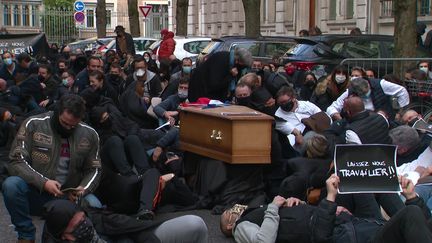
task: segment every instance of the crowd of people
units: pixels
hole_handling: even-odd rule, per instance
[[[410,96],[400,79],[429,80],[429,63],[423,62],[408,70],[405,77],[390,75],[378,78],[373,69],[334,67],[330,74],[317,78],[314,73],[301,71],[292,63],[275,62],[265,63],[254,59],[247,49],[238,48],[231,52],[217,52],[195,68],[191,58],[177,59],[173,54],[172,34],[164,30],[164,43],[159,51],[160,58],[151,53],[136,55],[130,46],[130,35],[118,26],[116,51],[86,53],[63,45],[60,52],[54,44],[48,56],[36,60],[25,52],[18,55],[5,51],[1,54],[0,75],[0,148],[3,197],[20,242],[34,242],[36,231],[30,215],[42,215],[46,221],[42,239],[47,242],[112,242],[125,239],[136,242],[207,242],[208,236],[206,224],[199,216],[189,215],[161,220],[156,217],[159,212],[205,208],[221,214],[221,231],[239,242],[432,242],[430,212],[432,208],[432,185],[426,183],[432,173],[432,137],[426,132],[417,130],[412,126],[423,117],[415,110],[409,109]],[[231,105],[242,105],[274,117],[271,135],[271,163],[267,165],[229,165],[182,151],[179,146],[179,107],[190,102],[201,102],[212,99]],[[336,144],[397,144],[397,168],[405,202],[396,194],[360,194],[336,195],[340,179],[334,174],[333,153]],[[391,218],[385,221],[380,208]]]

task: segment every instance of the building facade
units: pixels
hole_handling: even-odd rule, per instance
[[[393,34],[394,20],[392,12],[393,8],[393,0],[261,0],[260,18],[262,35],[276,36],[290,36],[297,35],[300,30],[307,29],[314,26],[318,26],[323,33],[348,33],[354,28],[359,27],[363,33],[378,34]],[[190,0],[188,12],[188,34],[193,35],[217,37],[225,35],[241,35],[245,32],[243,4],[241,0]],[[417,0],[417,7],[418,20],[427,24],[428,28],[432,28],[431,5],[432,0]],[[173,0],[173,4],[169,5],[175,14],[175,0]],[[175,30],[175,20],[173,17],[171,27]]]

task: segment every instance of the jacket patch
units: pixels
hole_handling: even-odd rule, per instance
[[[52,136],[47,135],[39,132],[37,132],[33,134],[33,141],[43,144],[48,145],[52,145]]]
[[[40,163],[48,163],[50,160],[49,156],[48,155],[48,154],[42,152],[36,151],[32,151],[31,158],[32,156],[32,161]]]
[[[82,138],[79,142],[78,145],[78,149],[81,150],[86,150],[90,149],[91,145],[90,141],[86,138]]]
[[[17,133],[18,140],[19,139],[20,139],[24,140],[26,135],[26,130],[25,126],[21,126]]]

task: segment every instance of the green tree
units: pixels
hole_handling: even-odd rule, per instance
[[[416,0],[393,0],[394,17],[395,21],[394,30],[394,57],[404,57],[402,58],[416,57],[416,40],[417,36],[416,29]],[[413,63],[406,62],[400,63],[395,61],[394,69],[400,77],[403,77],[403,72],[410,67]]]
[[[188,10],[189,0],[177,0],[176,9],[176,35],[186,36],[187,34],[187,24]]]
[[[138,10],[138,4],[137,0],[128,0],[128,10],[129,20],[130,34],[134,37],[139,37],[140,35],[139,15]]]
[[[260,36],[260,18],[261,20],[260,13],[260,0],[242,0],[243,5],[245,14],[245,33],[247,37],[256,37]]]
[[[104,0],[97,0],[96,11],[96,21],[97,35],[99,38],[107,36],[106,35],[107,15],[106,6],[106,1]]]

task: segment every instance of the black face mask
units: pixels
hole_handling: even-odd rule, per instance
[[[77,227],[72,233],[72,234],[76,239],[75,243],[76,242],[80,242],[84,243],[87,242],[91,242],[93,238],[94,234],[94,230],[92,222],[86,217]]]
[[[51,123],[52,127],[56,133],[57,132],[62,138],[68,138],[73,134],[74,130],[74,128],[70,129],[67,129],[63,127],[60,123],[59,118],[59,112],[56,110],[51,118]]]
[[[236,98],[236,102],[238,105],[245,106],[249,106],[251,101],[250,96],[246,96],[248,97],[242,97]]]
[[[120,81],[120,77],[121,76],[117,75],[110,74],[109,80],[112,85],[116,86],[120,85],[121,79]]]
[[[39,82],[41,82],[45,81],[45,78],[43,76],[39,75],[38,74],[38,78]]]
[[[286,112],[291,112],[294,106],[294,104],[293,100],[290,101],[285,104],[281,105],[280,104],[280,108]]]
[[[304,85],[308,87],[313,87],[315,85],[315,81],[311,80],[307,80]]]
[[[408,123],[409,126],[411,127],[415,126],[413,125],[420,119],[417,117],[415,118],[409,122]]]

